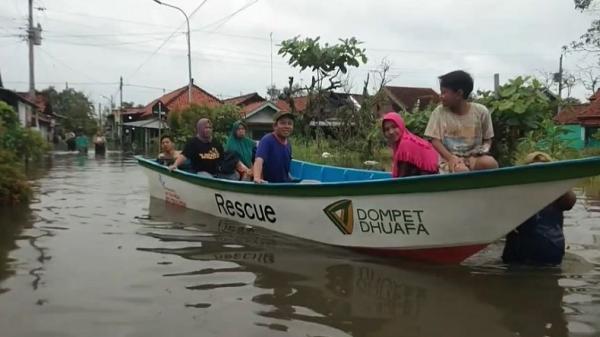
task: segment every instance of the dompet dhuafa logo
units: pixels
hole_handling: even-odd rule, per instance
[[[347,199],[342,199],[331,204],[324,208],[323,211],[342,233],[346,235],[352,234],[354,225],[353,210],[352,201]]]

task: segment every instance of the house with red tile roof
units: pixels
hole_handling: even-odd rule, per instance
[[[51,142],[53,138],[56,125],[57,116],[53,111],[46,97],[37,92],[33,98],[27,93],[18,92],[0,87],[0,100],[4,101],[11,106],[17,113],[20,122],[23,127],[30,127],[38,130],[46,141]]]
[[[418,111],[426,108],[431,105],[437,105],[440,101],[439,94],[430,88],[414,87],[384,86],[382,89],[384,96],[384,101],[377,108],[377,112],[380,114],[384,114],[391,111],[400,112],[409,112]]]
[[[581,125],[585,132],[584,135],[584,142],[586,146],[600,147],[600,141],[593,138],[594,135],[600,133],[600,89],[590,98],[590,104],[578,114],[578,119]]]
[[[171,111],[183,110],[190,105],[188,94],[188,85],[180,88],[166,94],[154,100],[145,106],[141,118],[144,119],[151,117],[155,114],[157,115],[160,107],[162,113],[167,114]],[[192,89],[191,104],[202,106],[213,107],[222,105],[224,103],[219,99],[206,91],[193,84]]]
[[[564,107],[554,118],[555,123],[562,125],[567,131],[561,138],[569,143],[573,148],[580,149],[584,147],[585,143],[585,129],[582,127],[578,118],[581,112],[586,109],[589,104],[576,104]]]
[[[223,104],[229,104],[234,105],[240,108],[240,118],[243,119],[247,127],[247,133],[248,137],[257,140],[261,139],[265,134],[271,132],[273,123],[272,119],[274,114],[282,109],[277,104],[265,99],[257,93],[252,93],[223,100]]]
[[[142,144],[147,149],[151,138],[157,138],[162,129],[168,128],[168,126],[164,121],[165,117],[162,117],[163,121],[159,122],[158,116],[160,110],[161,116],[166,116],[172,112],[182,110],[190,106],[188,91],[188,85],[182,87],[165,94],[153,100],[142,108],[130,108],[118,113],[112,114],[113,126],[116,129],[122,127],[121,135],[124,139],[124,143],[133,143]],[[191,105],[213,107],[222,105],[223,103],[220,99],[201,88],[196,85],[192,85]]]
[[[569,141],[573,147],[580,149],[584,147],[593,147],[600,146],[600,141],[594,139],[593,135],[600,130],[600,99],[600,91],[589,98],[590,102],[585,104],[578,104],[566,106],[554,117],[554,121],[567,129],[568,133],[562,137],[565,140]]]
[[[254,91],[253,93],[251,93],[239,96],[226,99],[223,100],[223,104],[229,104],[237,106],[245,106],[251,104],[251,103],[262,102],[266,101],[265,98],[264,98]]]

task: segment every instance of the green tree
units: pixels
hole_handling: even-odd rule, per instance
[[[213,122],[214,138],[223,143],[229,134],[232,125],[235,121],[240,120],[241,115],[239,107],[227,104],[222,106],[212,107],[202,106],[196,105],[192,105],[180,111],[171,111],[168,115],[168,123],[173,136],[178,143],[182,144],[189,138],[194,136],[196,132],[196,124],[199,119],[204,118],[208,118]]]
[[[278,54],[289,58],[288,63],[302,72],[308,69],[312,73],[310,85],[300,88],[294,84],[294,78],[290,77],[288,89],[283,92],[291,107],[292,113],[296,112],[295,102],[293,98],[294,94],[300,90],[306,91],[308,105],[302,115],[297,117],[296,129],[308,139],[312,129],[310,125],[312,121],[316,122],[315,132],[317,139],[317,147],[320,148],[320,140],[323,134],[320,124],[330,107],[331,97],[335,90],[343,87],[343,77],[350,67],[359,67],[361,63],[366,63],[367,59],[364,48],[358,47],[361,43],[354,37],[347,39],[338,39],[339,43],[331,45],[327,43],[321,44],[320,37],[301,39],[297,36],[281,42]],[[357,118],[357,111],[349,107],[349,109],[334,112],[339,116],[348,120]],[[346,145],[354,143],[351,139],[347,139]]]
[[[490,91],[478,91],[478,102],[487,106],[491,113],[494,127],[494,145],[492,151],[493,155],[498,159],[500,163],[505,165],[513,163],[516,150],[520,140],[529,132],[538,129],[543,121],[551,119],[555,110],[553,104],[549,99],[547,90],[538,80],[519,76],[500,87],[498,94]]]
[[[600,20],[596,20],[592,21],[591,25],[584,34],[582,34],[578,40],[571,43],[571,48],[575,50],[582,50],[596,53],[600,52]],[[574,0],[575,8],[582,11],[589,10],[595,0]]]
[[[9,105],[4,102],[0,101],[0,132],[0,149],[5,149],[14,153],[17,158],[27,161],[31,158],[38,159],[49,150],[49,146],[38,131],[30,129],[26,129],[21,126],[16,112]]]
[[[85,94],[74,89],[70,88],[65,89],[59,93],[54,87],[50,87],[42,91],[42,95],[47,97],[55,112],[65,117],[61,122],[64,129],[71,131],[82,129],[84,133],[89,135],[94,133],[97,128],[97,122],[93,114],[93,106],[91,102]]]
[[[25,130],[20,125],[17,113],[10,106],[4,102],[0,101],[0,204],[13,204],[26,202],[31,197],[31,189],[23,172],[22,160],[30,156],[38,154],[47,146],[37,131]],[[37,148],[34,147],[33,139],[38,140],[42,140],[42,143],[37,143]]]
[[[515,155],[515,162],[519,164],[522,163],[528,154],[534,151],[542,151],[547,153],[556,159],[564,159],[573,158],[576,154],[576,150],[573,149],[567,141],[563,140],[562,136],[568,133],[568,131],[564,126],[555,124],[552,120],[547,119],[542,121],[538,129],[527,132],[524,137],[520,139],[517,148]]]

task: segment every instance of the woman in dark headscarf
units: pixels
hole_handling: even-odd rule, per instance
[[[213,138],[213,126],[211,121],[206,118],[202,118],[197,123],[196,128],[197,132],[195,136],[187,142],[183,150],[177,157],[174,164],[168,167],[171,170],[175,169],[181,165],[188,159],[190,160],[191,168],[194,173],[200,173],[227,179],[239,179],[240,172],[245,173],[250,171],[239,159],[236,155],[230,156],[223,149],[220,143]]]
[[[253,157],[256,147],[256,143],[251,139],[246,136],[246,125],[241,121],[234,122],[229,136],[225,145],[225,150],[227,151],[236,153],[244,165],[248,167],[252,167]]]
[[[213,128],[212,123],[209,119],[203,118],[197,122],[196,128],[197,130],[196,136],[190,139],[186,144],[184,149],[172,165],[168,167],[173,170],[182,164],[188,159],[190,160],[192,171],[196,173],[199,172],[205,172],[213,175],[217,174],[218,165],[223,156],[224,151],[220,143],[213,140]]]

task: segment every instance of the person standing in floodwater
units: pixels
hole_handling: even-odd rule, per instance
[[[96,155],[104,155],[106,151],[106,139],[102,133],[103,132],[99,130],[94,138],[95,152]]]
[[[88,152],[89,142],[88,137],[82,132],[84,131],[80,129],[79,131],[78,129],[78,135],[75,140],[75,146],[77,151],[81,154],[87,154]]]
[[[556,265],[561,264],[565,251],[565,240],[563,230],[564,217],[562,212],[572,209],[576,201],[576,196],[574,192],[570,190],[531,217],[518,227],[507,235],[502,257],[503,262],[511,264]],[[533,152],[526,157],[525,164],[532,164],[552,161],[551,157],[547,154],[542,152]]]

